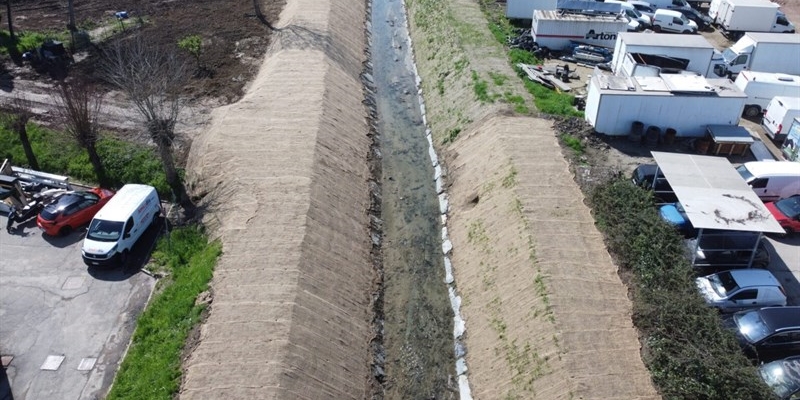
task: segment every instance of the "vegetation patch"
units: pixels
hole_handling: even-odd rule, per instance
[[[166,199],[171,198],[169,186],[167,185],[162,165],[152,148],[116,139],[105,134],[98,143],[97,149],[113,187],[120,187],[127,183],[140,183],[154,186],[162,197]],[[87,184],[95,184],[98,180],[87,153],[65,135],[29,122],[26,127],[30,142],[41,171],[51,173],[65,175]],[[9,126],[10,119],[4,117],[0,126],[0,159],[9,158],[14,166],[29,167],[28,162],[19,137]]]
[[[633,298],[634,313],[633,320],[640,332],[643,358],[651,373],[653,381],[664,399],[771,399],[770,391],[757,374],[756,369],[743,354],[733,334],[723,328],[717,311],[707,306],[697,292],[694,282],[694,271],[686,257],[683,239],[672,226],[662,220],[655,209],[652,194],[633,185],[627,179],[618,178],[596,188],[590,198],[598,227],[604,232],[608,249],[615,257],[625,277],[630,277],[627,283]]]
[[[584,153],[585,150],[581,139],[570,134],[566,133],[560,136],[565,145],[573,150],[575,154],[579,156]]]
[[[167,276],[158,282],[157,293],[147,308],[139,318],[128,353],[121,365],[107,399],[111,400],[118,399],[160,399],[169,400],[175,398],[180,386],[181,372],[181,354],[187,337],[191,329],[200,322],[202,313],[207,306],[196,301],[199,294],[207,290],[218,257],[221,253],[221,245],[217,242],[209,243],[205,234],[197,227],[185,227],[173,231],[166,237],[160,239],[152,258],[158,269],[166,272]]]

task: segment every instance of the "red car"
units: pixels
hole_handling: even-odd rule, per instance
[[[783,227],[787,234],[791,234],[796,232],[800,232],[800,195],[795,195],[790,197],[773,202],[764,203],[765,205],[782,227]]]
[[[53,236],[61,236],[66,235],[76,228],[88,224],[99,210],[108,202],[115,192],[107,189],[98,188],[94,188],[89,191],[79,191],[69,192],[60,196],[56,201],[46,206],[37,218],[37,225],[43,230],[45,234]]]

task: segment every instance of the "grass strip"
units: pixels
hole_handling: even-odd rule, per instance
[[[178,228],[160,239],[152,258],[156,265],[167,272],[166,277],[159,281],[154,298],[138,320],[129,350],[121,365],[107,399],[111,400],[118,399],[134,400],[139,399],[173,399],[180,387],[181,371],[181,356],[187,336],[193,327],[200,322],[201,314],[207,305],[195,303],[198,295],[207,290],[218,257],[221,253],[221,246],[218,242],[208,243],[206,236],[198,226]]]

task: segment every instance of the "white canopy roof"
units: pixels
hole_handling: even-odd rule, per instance
[[[763,203],[726,158],[722,157],[656,152],[652,152],[653,157],[681,203],[694,228],[781,233],[785,232]]]

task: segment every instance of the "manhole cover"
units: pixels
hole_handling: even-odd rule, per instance
[[[42,370],[52,370],[54,371],[58,369],[66,356],[49,355],[42,366],[39,368]]]
[[[91,370],[94,366],[96,362],[97,358],[83,358],[80,363],[77,369],[80,371],[86,371]]]

